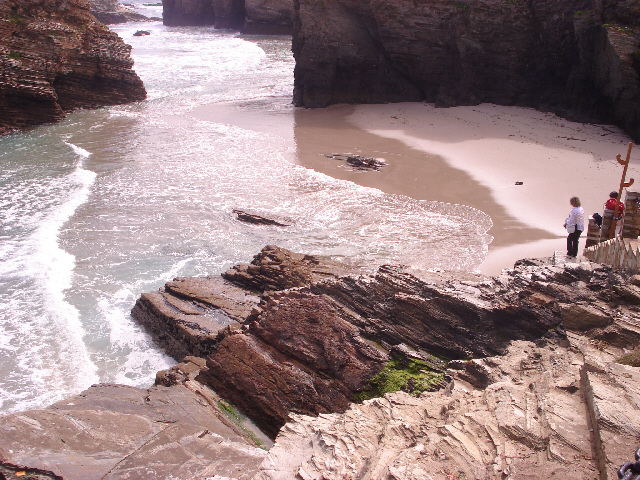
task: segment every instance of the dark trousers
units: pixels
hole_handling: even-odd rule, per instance
[[[567,236],[567,256],[577,256],[579,238],[582,233],[582,230],[576,230],[572,233]]]

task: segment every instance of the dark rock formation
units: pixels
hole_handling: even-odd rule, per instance
[[[379,170],[386,165],[386,161],[376,158],[353,154],[326,154],[325,157],[344,161],[354,169],[359,170]]]
[[[258,304],[258,298],[220,278],[202,277],[204,278],[177,278],[167,284],[158,292],[144,293],[137,301],[132,311],[133,318],[146,327],[171,356],[180,360],[187,355],[204,356],[211,352],[218,336],[221,331],[237,326],[246,319],[253,307]]]
[[[170,26],[185,26],[192,25],[196,26],[203,25],[213,25],[215,22],[215,13],[213,4],[211,0],[162,0],[163,8],[163,24]]]
[[[291,35],[293,31],[294,7],[294,0],[245,0],[245,6],[246,16],[243,31],[245,33],[284,35]]]
[[[238,330],[241,323],[245,322],[251,312],[259,303],[259,295],[267,292],[302,286],[314,282],[352,272],[348,268],[324,258],[299,254],[274,246],[266,246],[253,260],[251,264],[236,265],[219,277],[176,278],[158,291],[142,294],[131,311],[134,318],[149,330],[170,355],[177,359],[183,359],[186,355],[205,356],[211,352],[219,337],[233,331]]]
[[[238,209],[234,209],[233,212],[237,217],[240,220],[247,223],[259,225],[265,225],[280,226],[285,227],[290,225],[277,220],[271,218],[267,218],[257,214],[244,211]]]
[[[143,15],[136,13],[132,8],[121,4],[118,0],[89,0],[91,5],[90,12],[101,22],[105,24],[117,24],[132,21],[146,21],[153,20]]]
[[[251,263],[237,265],[226,271],[222,276],[226,279],[253,292],[262,293],[304,286],[319,281],[345,275],[357,273],[354,269],[324,257],[296,253],[279,247],[270,245],[263,248],[261,252],[255,256]]]
[[[132,69],[133,62],[130,56],[130,48],[114,33],[110,31],[90,14],[88,0],[37,0],[26,2],[8,0],[0,3],[0,133],[58,120],[67,112],[77,108],[92,108],[141,100],[147,96],[142,82]]]
[[[198,25],[213,25],[217,28],[234,29],[241,30],[245,33],[256,34],[291,34],[293,30],[293,19],[294,15],[293,0],[163,0],[163,24],[173,26]]]
[[[337,103],[378,103],[404,101],[428,101],[440,106],[470,105],[486,102],[504,105],[518,105],[553,111],[572,120],[616,123],[640,141],[640,72],[638,27],[640,16],[636,1],[612,0],[590,4],[581,0],[462,0],[417,0],[413,2],[385,0],[296,0],[296,19],[293,47],[296,60],[294,102],[298,106],[319,107]]]
[[[330,299],[303,292],[292,291],[271,296],[249,320],[250,324],[246,332],[229,335],[216,345],[214,351],[207,359],[208,374],[205,381],[222,396],[236,405],[270,436],[275,437],[290,412],[315,414],[344,411],[352,400],[354,392],[361,390],[367,380],[380,371],[389,359],[385,353],[367,342]]]

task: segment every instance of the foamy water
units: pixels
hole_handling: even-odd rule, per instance
[[[149,100],[130,105],[73,113],[63,122],[0,140],[0,223],[0,411],[7,412],[47,405],[98,382],[115,382],[141,386],[152,384],[155,372],[173,364],[131,318],[130,311],[141,292],[155,290],[174,277],[220,273],[233,264],[249,261],[265,244],[276,244],[305,253],[331,255],[339,260],[372,268],[379,263],[400,263],[421,268],[476,269],[486,255],[491,221],[482,212],[458,205],[418,201],[328,177],[297,165],[292,105],[293,62],[289,39],[281,37],[242,37],[236,33],[203,28],[168,28],[157,22],[112,27],[134,48],[135,67],[149,91]],[[202,104],[215,113],[216,105],[233,106],[245,117],[258,110],[277,117],[285,128],[275,134],[237,126],[242,122],[207,121],[188,112]],[[291,227],[252,226],[238,222],[232,212],[236,207],[289,220]],[[150,30],[151,36],[133,37],[137,29]]]

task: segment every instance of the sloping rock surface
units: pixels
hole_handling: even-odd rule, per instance
[[[640,10],[635,2],[616,0],[589,3],[579,0],[461,0],[420,0],[410,1],[378,0],[296,0],[296,17],[293,45],[295,60],[294,103],[299,106],[318,107],[339,103],[378,103],[408,101],[427,101],[439,106],[472,105],[485,102],[506,105],[517,105],[552,111],[573,120],[614,123],[625,129],[637,142],[640,138],[640,65],[638,61]]]
[[[66,112],[79,108],[92,108],[141,100],[147,96],[142,82],[132,69],[133,61],[130,56],[131,47],[125,44],[122,39],[99,22],[90,14],[88,0],[34,0],[27,2],[7,0],[0,3],[0,134],[34,125],[60,120]]]
[[[266,452],[256,447],[254,442],[207,401],[207,394],[202,391],[202,385],[192,389],[185,385],[144,389],[105,384],[94,386],[82,393],[45,409],[28,411],[0,417],[0,462],[47,470],[67,480],[165,478],[185,479],[204,478],[219,475],[224,478],[247,479],[252,477]]]

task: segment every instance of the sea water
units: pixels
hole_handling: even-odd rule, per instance
[[[175,364],[129,316],[139,294],[155,290],[176,276],[217,275],[234,264],[249,261],[264,245],[275,244],[300,252],[333,256],[337,260],[370,268],[381,263],[398,263],[421,269],[436,268],[475,271],[486,255],[491,221],[484,213],[464,206],[414,200],[327,177],[297,164],[292,99],[294,62],[288,37],[252,36],[200,27],[165,27],[158,21],[126,24],[110,27],[132,45],[135,68],[147,87],[148,99],[134,104],[72,113],[63,122],[0,138],[0,413],[42,407],[103,381],[139,386],[151,385],[156,372]],[[258,110],[279,118],[281,133],[239,127],[237,122],[212,121],[191,113],[196,108],[236,105],[249,116]],[[289,227],[257,226],[239,222],[232,210],[243,209],[288,221]],[[150,16],[161,16],[161,9],[137,1],[138,10]],[[136,30],[147,30],[151,35],[133,36]]]

